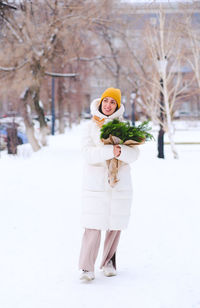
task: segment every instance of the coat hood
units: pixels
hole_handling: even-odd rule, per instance
[[[105,115],[101,113],[98,109],[100,101],[100,98],[93,100],[90,106],[90,108],[92,116],[97,116],[102,119],[105,118],[105,119],[109,119],[122,118],[123,116],[124,110],[124,106],[121,104],[120,108],[115,112],[112,115],[108,116]]]

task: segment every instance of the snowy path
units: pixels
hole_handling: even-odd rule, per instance
[[[18,158],[11,158],[3,155],[0,159],[0,308],[7,308],[94,308],[106,307],[147,308],[200,308],[200,269],[199,262],[200,258],[199,237],[200,204],[199,197],[199,166],[200,146],[178,146],[180,160],[174,161],[169,153],[166,160],[157,160],[156,155],[156,149],[153,143],[141,146],[141,155],[139,161],[132,165],[132,169],[134,181],[134,204],[129,228],[123,232],[119,246],[117,258],[118,266],[118,277],[106,278],[98,268],[102,251],[102,245],[96,264],[96,278],[90,285],[80,282],[77,266],[82,233],[79,223],[81,196],[81,176],[82,164],[79,147],[80,133],[80,128],[67,135],[51,138],[49,147],[27,158],[22,155]]]

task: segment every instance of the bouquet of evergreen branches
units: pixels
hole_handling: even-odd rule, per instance
[[[154,137],[148,132],[152,129],[148,126],[150,121],[145,121],[136,127],[137,126],[131,126],[129,122],[122,122],[117,119],[113,120],[102,126],[101,131],[100,138],[104,144],[113,144],[111,145],[121,144],[131,146],[139,145],[147,141],[154,139]],[[117,182],[119,181],[117,177],[118,170],[122,162],[115,158],[111,158],[113,159],[107,161],[108,169],[108,181],[111,187],[114,187]]]
[[[144,142],[144,141],[153,140],[153,136],[148,132],[152,129],[148,126],[149,122],[150,121],[145,121],[136,127],[137,126],[131,126],[129,122],[122,122],[117,119],[112,120],[114,121],[107,122],[109,123],[103,125],[101,129],[101,133],[100,137],[101,139],[105,139],[109,138],[110,135],[117,137],[121,139],[120,143],[122,144],[128,140],[132,140],[137,142],[133,144],[140,144]]]

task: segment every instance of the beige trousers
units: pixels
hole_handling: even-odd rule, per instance
[[[101,230],[91,229],[85,229],[82,240],[82,244],[80,253],[79,262],[79,269],[91,271],[94,271],[94,267],[95,263],[98,253],[100,245],[101,235]],[[109,230],[107,231],[106,232],[105,239],[104,243],[103,256],[100,268],[101,268],[106,265],[109,261],[111,259],[116,270],[116,252],[121,232],[120,230]]]

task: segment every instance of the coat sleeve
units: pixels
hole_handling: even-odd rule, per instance
[[[120,156],[117,157],[117,159],[129,164],[137,160],[137,159],[139,155],[139,149],[137,145],[136,145],[133,147],[132,147],[125,145],[120,145],[121,149],[121,153]]]
[[[92,164],[100,163],[113,158],[114,156],[113,149],[113,145],[108,145],[96,146],[92,141],[91,135],[90,134],[90,130],[91,128],[88,122],[88,125],[84,127],[82,138],[82,150],[83,156],[87,163]]]

